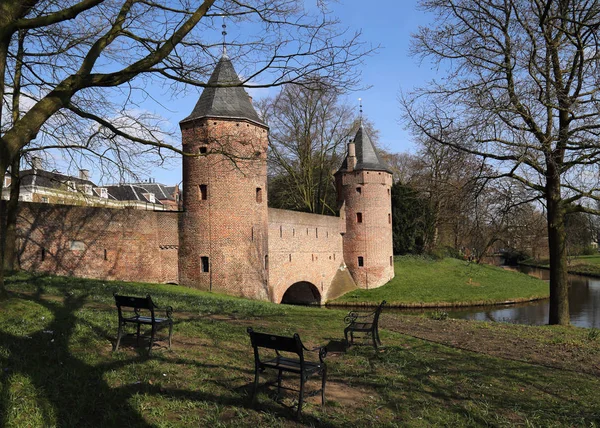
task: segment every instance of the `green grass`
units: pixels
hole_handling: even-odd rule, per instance
[[[299,421],[294,419],[293,412],[273,401],[266,390],[261,390],[256,408],[251,405],[249,386],[253,378],[253,356],[245,329],[252,325],[256,330],[288,334],[298,332],[309,347],[341,339],[345,312],[250,301],[173,286],[119,283],[22,274],[8,278],[9,299],[0,302],[0,427],[41,427],[126,426],[137,427],[238,426],[257,427],[313,426],[336,427],[390,426],[597,426],[600,416],[599,377],[569,364],[566,369],[524,362],[527,358],[508,360],[402,334],[392,324],[404,325],[419,317],[386,314],[389,329],[381,330],[384,352],[376,352],[370,347],[353,347],[347,354],[328,355],[327,405],[323,408],[309,400]],[[150,358],[129,341],[119,352],[111,353],[117,327],[112,292],[142,295],[149,292],[158,303],[175,307],[175,330],[172,350],[157,349]],[[536,340],[548,353],[572,344],[591,369],[599,366],[600,345],[596,337],[581,329],[549,329],[467,322],[422,320],[441,330],[458,326],[470,329],[465,338],[504,332],[523,340]],[[283,401],[293,405],[293,393]]]
[[[596,255],[591,255],[573,256],[568,258],[568,273],[579,275],[583,275],[596,277],[600,277],[600,254]],[[549,260],[545,259],[543,260],[525,260],[522,264],[530,266],[545,268],[549,268]]]
[[[437,260],[429,258],[410,256],[395,257],[395,278],[385,285],[376,289],[368,290],[355,290],[337,299],[333,303],[356,304],[378,302],[385,300],[391,305],[414,307],[420,306],[443,305],[453,306],[486,304],[509,301],[518,301],[548,297],[548,283],[521,273],[506,270],[493,266],[476,264],[452,258]]]

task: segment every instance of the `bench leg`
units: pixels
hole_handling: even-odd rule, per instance
[[[258,387],[259,381],[259,371],[258,367],[255,367],[255,376],[253,388],[252,399],[252,404],[254,405],[256,402],[256,395]]]
[[[297,413],[297,418],[300,418],[301,414],[302,407],[303,403],[304,393],[305,375],[301,374],[300,379],[300,386],[299,399]]]
[[[149,355],[151,353],[154,341],[156,327],[153,323],[151,331],[150,342],[148,351]]]
[[[346,328],[344,331],[345,341],[348,347],[349,345],[350,347],[350,344],[348,340],[348,331]]]
[[[277,385],[277,394],[276,396],[277,400],[279,399],[281,387],[282,379],[282,370],[279,370],[278,374]]]
[[[171,322],[169,325],[169,349],[171,349],[172,337],[173,324]]]
[[[322,386],[321,390],[322,406],[325,404],[325,395],[326,379],[327,371],[326,367],[324,367],[322,373]]]
[[[378,328],[376,328],[375,331],[376,339],[379,346],[383,345],[382,344],[379,336]]]
[[[119,323],[117,340],[115,348],[115,350],[116,352],[119,348],[121,337],[122,337],[123,327],[121,323]]]

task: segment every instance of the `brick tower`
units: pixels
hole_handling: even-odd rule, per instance
[[[179,225],[179,282],[183,285],[256,299],[269,300],[267,243],[268,229],[268,214],[266,188],[266,161],[268,141],[268,127],[261,121],[253,107],[249,96],[243,88],[230,60],[224,52],[217,65],[191,115],[180,122],[183,148],[186,154],[183,158],[183,211]]]
[[[373,145],[361,124],[353,141],[348,144],[348,153],[340,168],[335,174],[340,216],[345,217],[346,229],[343,239],[343,248],[345,262],[358,287],[366,289],[380,287],[394,277],[391,210],[391,196],[392,174],[379,157]]]

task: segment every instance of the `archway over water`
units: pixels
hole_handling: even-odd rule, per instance
[[[292,284],[288,289],[287,289],[282,299],[281,304],[318,305],[321,303],[321,297],[319,291],[316,286],[309,282],[303,281]]]

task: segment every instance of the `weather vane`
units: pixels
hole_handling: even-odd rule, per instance
[[[358,98],[359,104],[359,114],[360,124],[362,127],[363,111],[362,102],[362,98]]]
[[[225,17],[223,17],[222,31],[223,41],[223,55],[227,55],[226,48],[226,37],[227,33],[226,29],[226,25],[224,21],[225,19]]]

